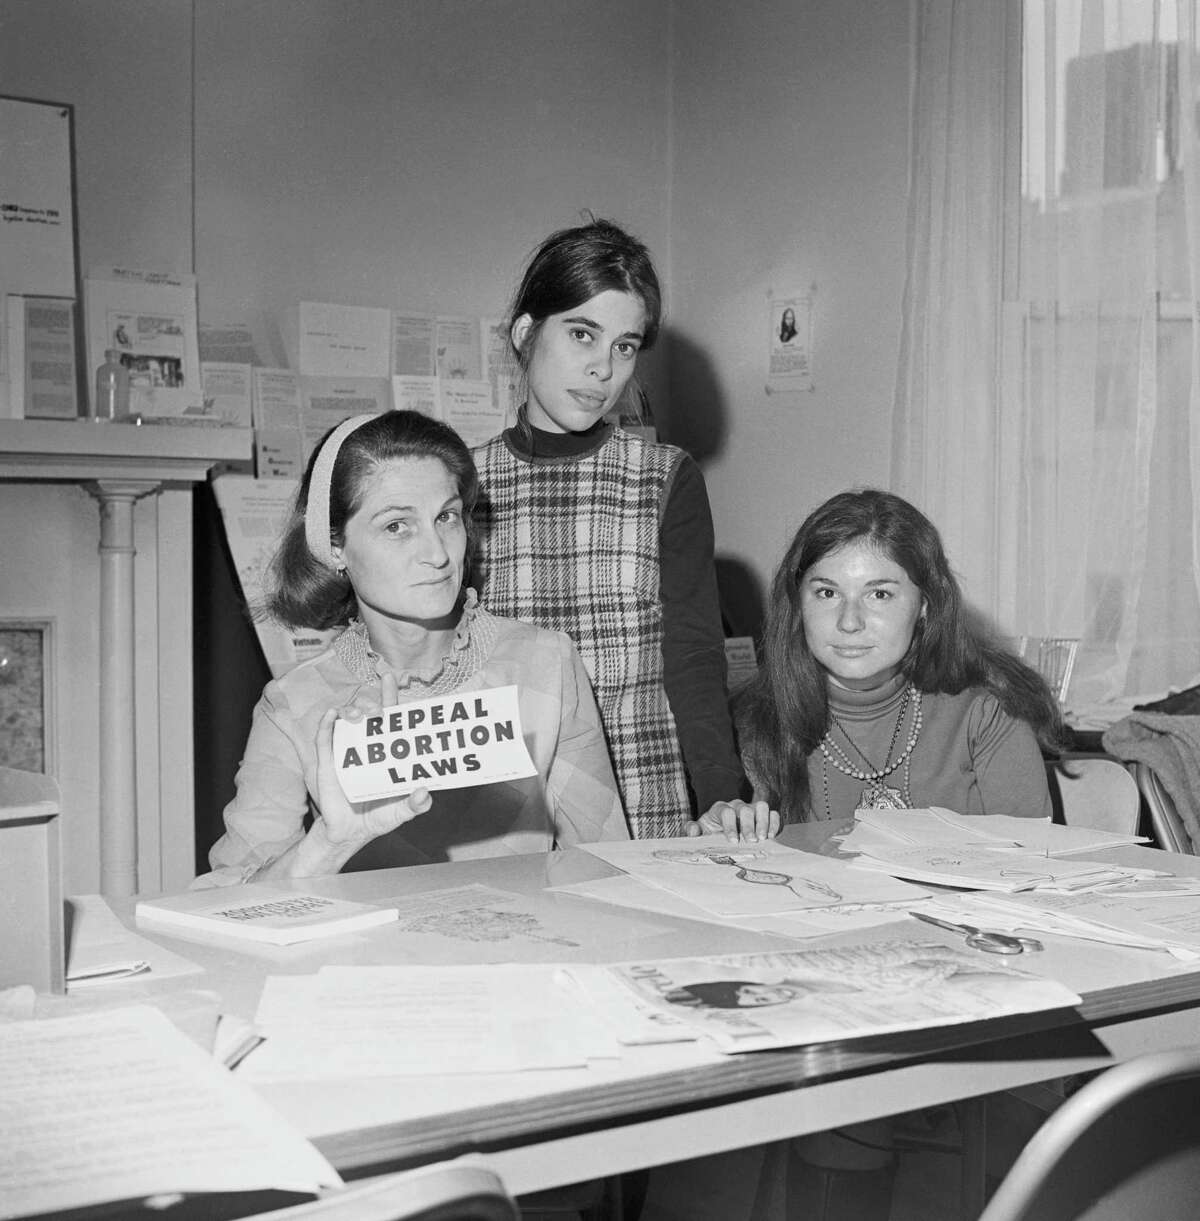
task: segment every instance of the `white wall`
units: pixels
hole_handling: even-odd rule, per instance
[[[909,5],[899,0],[708,0],[699,6],[676,0],[674,28],[675,79],[670,257],[672,272],[671,438],[688,446],[705,465],[721,557],[746,573],[724,589],[734,604],[764,587],[801,519],[816,503],[849,486],[887,483],[905,246],[908,124]],[[766,395],[766,293],[790,291],[816,284],[813,392]]]
[[[202,311],[261,309],[273,314],[300,300],[327,300],[465,314],[500,314],[531,248],[553,229],[579,222],[583,208],[628,224],[656,251],[667,244],[667,18],[664,4],[640,0],[297,0],[205,0],[197,6],[197,255]]]

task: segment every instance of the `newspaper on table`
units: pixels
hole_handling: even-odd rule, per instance
[[[733,1053],[878,1035],[1075,1006],[1080,998],[1064,986],[998,962],[994,956],[915,938],[833,948],[634,962],[607,968],[643,1001],[707,1034],[723,1052]]]

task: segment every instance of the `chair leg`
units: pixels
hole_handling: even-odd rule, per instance
[[[956,1104],[962,1140],[960,1198],[961,1221],[976,1221],[986,1202],[987,1146],[987,1119],[986,1100],[983,1096],[963,1100]]]

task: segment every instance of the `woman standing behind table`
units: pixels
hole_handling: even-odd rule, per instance
[[[784,822],[850,817],[856,808],[944,807],[965,814],[1002,814],[1048,818],[1052,810],[1040,743],[1054,749],[1064,732],[1058,705],[1040,675],[988,637],[964,610],[961,594],[935,527],[913,506],[887,491],[865,490],[839,493],[813,512],[800,527],[775,576],[767,616],[761,669],[739,700],[737,715],[744,760],[758,796],[780,811]],[[753,825],[754,811],[739,804],[704,820],[702,829],[736,835],[739,823]]]
[[[470,452],[452,428],[414,412],[392,411],[345,420],[324,439],[302,481],[289,525],[272,564],[273,590],[266,607],[279,621],[298,628],[345,627],[326,651],[268,684],[258,704],[237,779],[237,793],[224,812],[226,832],[210,852],[210,884],[539,851],[579,842],[628,837],[594,699],[578,653],[566,636],[485,613],[464,581],[477,480]],[[352,804],[341,793],[332,758],[332,723],[414,700],[516,684],[523,737],[538,774],[528,779]]]
[[[635,370],[638,353],[652,346],[660,327],[661,291],[649,253],[641,243],[610,222],[600,220],[550,235],[533,254],[509,313],[511,344],[527,380],[527,397],[516,425],[478,450],[483,603],[492,611],[567,632],[576,643],[592,678],[631,829],[637,838],[680,835],[690,823],[689,782],[699,811],[737,797],[744,787],[727,704],[724,644],[716,592],[711,515],[701,472],[679,448],[637,438],[606,421]]]

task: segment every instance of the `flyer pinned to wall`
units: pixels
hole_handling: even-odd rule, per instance
[[[813,391],[813,319],[816,288],[814,284],[809,289],[780,295],[768,292],[766,318],[768,346],[766,393]]]

